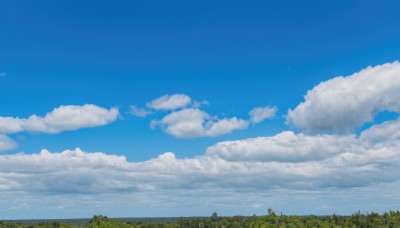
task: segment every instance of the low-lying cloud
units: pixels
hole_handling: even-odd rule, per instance
[[[207,153],[209,155],[215,155],[230,161],[237,161],[290,162],[300,162],[326,159],[347,151],[352,150],[352,148],[357,142],[354,135],[341,136],[321,134],[323,135],[308,136],[301,133],[297,134],[291,131],[286,131],[271,137],[260,137],[241,140],[222,142],[216,144],[208,148]]]
[[[397,125],[399,121],[395,120],[365,130],[360,138],[354,135],[343,136],[323,135],[308,136],[291,132],[285,132],[275,136],[218,143],[208,149],[205,155],[192,158],[178,158],[171,152],[164,153],[153,159],[141,162],[130,162],[123,156],[110,155],[103,153],[88,153],[77,149],[54,153],[44,150],[38,154],[16,154],[0,156],[0,184],[2,190],[13,191],[33,191],[59,193],[89,193],[131,191],[151,191],[179,189],[208,189],[212,188],[235,189],[268,189],[277,187],[285,189],[298,189],[343,188],[368,186],[374,184],[395,182],[400,180],[397,174],[398,166],[400,159],[400,142],[399,137],[380,138],[379,143],[371,143],[371,135],[386,135],[381,133],[394,130],[393,125]],[[395,134],[399,135],[400,131],[398,127]]]

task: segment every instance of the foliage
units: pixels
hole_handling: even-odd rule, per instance
[[[182,217],[175,222],[159,221],[130,221],[128,222],[119,220],[111,219],[106,216],[94,216],[86,226],[74,226],[61,223],[56,221],[52,222],[35,224],[25,224],[0,221],[0,228],[76,228],[78,227],[85,228],[172,228],[184,227],[185,228],[235,228],[246,227],[269,228],[338,228],[342,227],[347,228],[400,228],[400,211],[390,211],[383,214],[383,215],[373,212],[365,214],[358,212],[350,216],[341,216],[335,214],[331,216],[295,216],[277,215],[272,209],[268,209],[267,215],[263,216],[255,216],[247,217],[243,216],[221,217],[215,212],[208,218],[194,218]]]

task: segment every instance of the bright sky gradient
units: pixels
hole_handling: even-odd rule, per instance
[[[243,1],[236,0],[162,1],[148,0],[126,1],[5,0],[0,2],[0,164],[0,219],[57,218],[90,217],[97,213],[113,217],[204,216],[216,211],[222,215],[262,215],[271,207],[286,214],[350,214],[356,211],[378,211],[399,210],[400,128],[400,46],[400,3],[396,1]]]

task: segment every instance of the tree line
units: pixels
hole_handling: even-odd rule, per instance
[[[49,222],[44,222],[36,224],[23,224],[14,222],[0,221],[0,228],[92,228],[238,228],[245,227],[268,228],[337,228],[345,227],[346,228],[400,228],[400,211],[391,211],[381,214],[373,212],[365,214],[359,212],[355,213],[350,216],[333,215],[329,216],[308,216],[278,215],[270,208],[267,215],[263,216],[243,216],[221,217],[215,212],[209,217],[200,218],[186,217],[182,217],[174,222],[157,220],[153,221],[122,221],[109,218],[101,215],[93,217],[88,224],[81,226],[77,226],[61,223],[57,221]]]

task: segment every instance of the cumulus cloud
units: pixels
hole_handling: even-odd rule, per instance
[[[230,161],[259,161],[296,162],[300,162],[325,159],[347,151],[352,151],[357,143],[354,135],[341,136],[331,135],[323,135],[309,136],[302,134],[296,134],[291,131],[286,131],[271,137],[261,137],[242,140],[230,141],[217,143],[207,149],[207,155],[214,155]]]
[[[145,108],[140,108],[135,105],[131,105],[130,108],[130,113],[135,116],[140,117],[145,117],[153,113],[149,110]]]
[[[351,131],[367,122],[371,122],[376,114],[383,111],[388,111],[400,113],[400,62],[395,62],[366,68],[352,75],[344,77],[340,76],[321,83],[306,93],[304,102],[300,103],[294,110],[289,110],[287,117],[287,123],[312,133],[321,132],[338,132],[342,133]]]
[[[371,144],[367,139],[353,135],[349,136],[321,135],[307,136],[290,132],[284,132],[276,136],[219,143],[209,148],[205,155],[192,158],[177,158],[172,152],[167,152],[155,158],[141,162],[129,162],[124,156],[110,155],[100,152],[88,153],[78,149],[54,153],[44,150],[37,154],[24,154],[0,155],[0,191],[16,191],[62,193],[91,193],[174,190],[185,189],[233,189],[237,190],[270,189],[278,187],[284,189],[305,189],[342,188],[363,187],[383,183],[393,183],[400,180],[397,174],[400,160],[400,143],[398,139],[387,138],[378,144]],[[378,132],[377,128],[369,128],[369,133]],[[382,129],[396,122],[381,125]]]
[[[18,154],[0,155],[0,197],[11,199],[19,198],[16,194],[36,195],[31,193],[45,194],[47,196],[83,195],[87,196],[111,194],[110,196],[132,194],[145,205],[153,204],[159,206],[159,202],[166,202],[170,206],[172,201],[181,203],[188,199],[200,202],[216,192],[224,192],[224,197],[212,195],[219,199],[211,205],[217,205],[231,196],[224,204],[231,206],[232,200],[248,205],[267,205],[271,202],[259,202],[263,199],[286,199],[288,195],[310,194],[304,202],[308,202],[312,199],[328,195],[336,197],[332,202],[338,202],[338,208],[343,208],[343,198],[336,194],[349,194],[348,197],[358,197],[360,189],[367,189],[369,196],[362,195],[360,202],[369,197],[376,202],[376,197],[391,195],[387,199],[397,199],[399,195],[395,190],[400,186],[400,179],[398,175],[400,160],[400,119],[393,120],[374,125],[358,134],[328,134],[324,131],[346,132],[371,120],[376,113],[385,110],[399,113],[398,73],[399,64],[396,62],[375,67],[371,67],[347,77],[338,77],[320,84],[308,92],[304,102],[289,112],[287,119],[289,123],[314,134],[296,133],[292,131],[285,131],[269,137],[259,137],[233,141],[219,142],[209,147],[204,155],[188,158],[177,158],[173,152],[167,152],[152,159],[140,162],[130,162],[123,156],[111,155],[100,152],[90,153],[78,149],[59,152],[44,150],[36,154]],[[195,107],[185,108],[191,101],[184,105],[160,105],[153,110],[174,110],[160,120],[153,120],[151,125],[160,127],[175,137],[187,138],[222,135],[237,129],[247,128],[250,122],[256,123],[269,116],[262,111],[251,111],[249,122],[235,117],[218,119]],[[66,129],[47,120],[47,115],[43,117],[31,117],[24,119],[5,117],[0,118],[1,132],[16,132],[29,129],[25,122],[32,118],[41,119],[35,124],[30,124],[36,129]],[[0,151],[12,147],[13,141],[6,136],[0,134]],[[271,198],[263,194],[275,194]],[[252,192],[243,197],[245,191]],[[13,206],[18,203],[6,203]],[[113,111],[105,109],[107,113]]]
[[[398,119],[374,126],[362,132],[360,136],[352,135],[332,135],[324,134],[312,135],[296,134],[292,132],[284,132],[271,137],[263,137],[217,143],[207,149],[207,156],[216,157],[232,162],[270,165],[268,169],[285,180],[289,179],[293,181],[314,187],[344,187],[367,186],[374,183],[400,181],[394,174],[400,161],[400,128],[398,128],[400,120]],[[285,186],[284,182],[278,185]],[[272,166],[277,169],[271,170]],[[296,176],[297,178],[290,178]]]
[[[171,95],[165,95],[147,103],[147,107],[153,110],[158,111],[162,110],[171,112],[160,120],[152,120],[150,123],[150,127],[154,129],[158,126],[164,129],[165,132],[179,138],[213,137],[229,133],[235,130],[248,128],[250,121],[254,124],[258,123],[268,118],[272,118],[275,114],[278,108],[269,106],[265,107],[259,107],[252,109],[249,113],[251,120],[240,119],[236,117],[219,119],[219,118],[210,115],[199,108],[203,105],[209,105],[209,101],[205,100],[201,101],[193,100],[188,96],[184,94],[175,94]],[[144,108],[139,108],[134,105],[131,108],[131,114],[137,116],[144,117],[153,112]]]
[[[220,119],[215,122],[205,124],[208,128],[209,127],[206,131],[206,135],[209,136],[216,136],[226,134],[231,132],[235,130],[243,129],[247,128],[249,124],[247,120],[239,119],[236,117],[231,117],[233,118],[228,118]]]
[[[209,136],[216,136],[229,133],[235,130],[247,128],[249,124],[248,121],[236,118],[236,117],[231,118],[217,119],[211,116],[207,113],[199,109],[195,108],[188,108],[182,110],[176,111],[169,114],[160,120],[155,120],[151,122],[151,127],[159,126],[163,128],[165,132],[179,138],[191,138]]]
[[[169,94],[162,96],[148,103],[147,102],[147,107],[156,110],[174,110],[179,108],[183,108],[187,106],[191,103],[192,99],[188,96],[184,94],[178,94],[168,95]]]
[[[367,141],[371,143],[379,143],[377,144],[390,140],[388,141],[393,141],[397,140],[400,141],[400,119],[396,119],[398,120],[390,120],[378,125],[374,125],[369,129],[364,131],[360,134],[360,138],[365,141]]]
[[[46,114],[44,117],[33,115],[27,118],[9,117],[0,117],[0,132],[5,133],[14,133],[24,131],[34,132],[57,133],[64,131],[76,130],[82,128],[87,128],[105,125],[116,120],[120,114],[117,108],[106,109],[92,104],[87,104],[82,106],[69,105],[65,106],[61,106]]]
[[[0,135],[0,152],[10,150],[16,148],[17,145],[12,139],[5,135],[1,134]]]
[[[250,119],[252,123],[256,124],[262,122],[263,120],[273,118],[278,110],[277,107],[273,107],[267,106],[265,107],[257,107],[252,109],[249,113]]]

